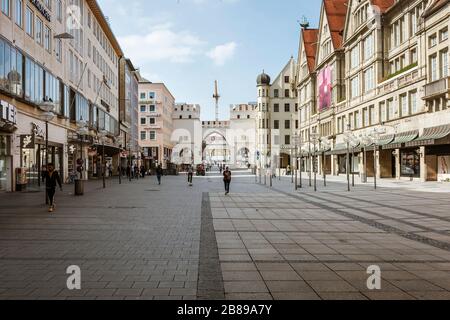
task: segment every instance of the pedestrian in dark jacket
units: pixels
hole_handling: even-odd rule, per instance
[[[161,165],[160,164],[157,168],[156,172],[157,176],[158,184],[161,185],[161,181],[163,173],[163,170]]]
[[[45,174],[46,188],[47,195],[49,202],[50,207],[49,208],[49,212],[53,212],[55,209],[54,202],[54,198],[56,191],[56,186],[59,185],[61,192],[62,190],[62,184],[61,179],[59,174],[55,169],[53,164],[48,164],[47,166],[47,170]]]
[[[223,173],[225,188],[225,195],[228,195],[230,192],[230,186],[232,177],[231,170],[230,172],[229,167],[226,167],[225,171]]]

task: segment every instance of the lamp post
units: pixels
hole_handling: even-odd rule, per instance
[[[39,104],[39,109],[44,112],[41,116],[41,120],[45,121],[45,128],[46,132],[45,135],[45,165],[47,171],[48,169],[48,155],[49,143],[48,126],[48,122],[49,122],[53,120],[55,116],[54,111],[56,107],[52,100],[47,98],[44,98],[43,102]],[[46,200],[46,204],[48,204],[48,200],[47,189],[45,193]]]
[[[297,191],[299,186],[298,183],[298,170],[299,168],[298,149],[300,137],[297,132],[294,135],[294,139],[295,153],[294,151],[295,157],[295,190]]]
[[[122,182],[122,156],[123,138],[124,137],[120,136],[117,138],[117,142],[120,146],[120,150],[118,162],[119,176],[119,183],[121,186]]]
[[[374,129],[374,131],[369,135],[370,139],[372,139],[374,146],[374,189],[377,190],[377,176],[378,172],[377,163],[377,159],[378,145],[380,140],[380,136],[383,132],[385,130],[380,130]]]
[[[314,153],[312,159],[312,167],[314,174],[314,191],[317,192],[317,168],[316,164],[317,158],[317,152],[316,147],[320,137],[320,134],[318,133],[316,128],[313,128],[313,133],[312,131],[311,137],[313,141],[313,151]]]
[[[105,168],[106,164],[105,157],[105,142],[106,136],[107,134],[105,130],[100,130],[98,133],[98,135],[102,142],[102,163],[103,189],[107,188],[106,187],[106,172]]]
[[[349,169],[350,165],[350,147],[352,147],[352,149],[355,142],[356,138],[353,133],[352,133],[350,124],[347,124],[347,130],[344,134],[344,141],[346,142],[347,146],[346,166],[347,182],[348,189],[349,193],[351,191],[350,184],[350,173]],[[353,187],[354,185],[354,180],[353,182]]]
[[[325,154],[326,150],[329,150],[331,145],[327,138],[322,138],[320,143],[320,147],[322,152],[322,167],[323,177],[324,187],[328,186],[327,185],[326,175],[325,160],[326,162]]]

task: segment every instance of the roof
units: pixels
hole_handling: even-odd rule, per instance
[[[302,29],[302,39],[306,54],[309,70],[311,72],[314,70],[315,66],[316,53],[318,38],[319,30],[317,29]]]
[[[438,10],[440,9],[447,4],[449,4],[450,2],[450,0],[434,0],[423,14],[424,17],[428,16],[434,13]]]
[[[88,5],[92,12],[95,17],[99,23],[106,36],[110,42],[117,55],[120,57],[124,56],[124,55],[119,43],[111,29],[111,28],[100,7],[97,1],[98,0],[86,0]]]
[[[325,13],[327,17],[329,27],[332,38],[333,44],[335,49],[339,49],[342,47],[343,39],[343,32],[345,24],[346,17],[347,11],[347,7],[349,0],[324,0],[324,7]]]
[[[395,4],[395,0],[371,0],[372,5],[376,6],[380,8],[381,13],[384,13],[391,7]]]

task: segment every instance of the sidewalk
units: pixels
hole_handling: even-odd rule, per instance
[[[377,188],[395,188],[425,192],[446,193],[450,193],[450,183],[444,182],[427,182],[423,183],[416,180],[414,181],[405,180],[387,179],[377,179]],[[359,175],[354,175],[355,187],[366,187],[369,189],[374,189],[374,179],[369,177],[367,183],[362,183]],[[328,176],[327,174],[326,178],[328,183],[347,184],[347,178],[345,175],[335,176]],[[317,174],[317,181],[318,185],[323,185],[323,176]],[[303,180],[309,184],[309,173],[302,173]],[[282,180],[292,180],[291,176],[282,176]],[[350,175],[350,182],[352,186],[352,175]],[[312,181],[314,178],[312,175]]]

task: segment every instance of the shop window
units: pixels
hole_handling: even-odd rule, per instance
[[[419,150],[413,150],[409,151],[402,151],[401,154],[401,175],[404,177],[420,177],[420,157]]]

